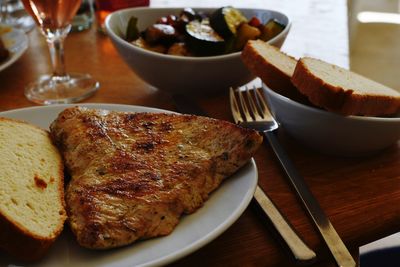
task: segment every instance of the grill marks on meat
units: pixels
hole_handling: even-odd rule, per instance
[[[95,249],[104,249],[126,245],[138,240],[168,234],[173,230],[182,214],[190,214],[200,207],[208,197],[209,193],[216,189],[224,178],[232,174],[248,161],[262,141],[261,136],[252,130],[243,129],[230,123],[198,116],[154,113],[131,113],[113,112],[75,107],[64,110],[51,125],[51,133],[54,141],[62,151],[66,166],[72,178],[66,189],[66,199],[71,229],[82,246]]]

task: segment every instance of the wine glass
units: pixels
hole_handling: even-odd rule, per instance
[[[41,32],[45,37],[50,51],[50,55],[53,67],[53,73],[50,75],[43,75],[37,81],[30,84],[25,88],[25,96],[30,100],[36,103],[43,104],[50,104],[71,103],[80,101],[88,97],[98,90],[100,84],[88,74],[66,73],[64,61],[64,41],[71,28],[71,22],[81,3],[81,0],[22,0],[25,7],[40,28]]]

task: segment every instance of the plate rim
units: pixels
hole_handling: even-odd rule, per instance
[[[17,61],[27,50],[29,46],[29,39],[26,33],[22,30],[6,24],[0,23],[0,27],[4,27],[11,28],[11,32],[3,34],[6,35],[12,33],[16,34],[23,39],[22,44],[18,44],[18,49],[15,53],[10,51],[11,54],[8,59],[1,63],[0,64],[0,72],[7,68]],[[11,48],[7,47],[8,51]]]

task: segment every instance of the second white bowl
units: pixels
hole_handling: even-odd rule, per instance
[[[275,92],[269,88],[264,84],[263,89],[273,116],[289,134],[302,143],[323,153],[345,156],[360,156],[375,153],[396,143],[400,138],[400,114],[395,117],[375,117],[353,116],[343,116],[313,107],[304,105],[294,101]]]

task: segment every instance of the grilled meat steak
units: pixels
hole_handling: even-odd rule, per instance
[[[70,226],[80,245],[95,249],[106,249],[130,244],[136,240],[165,235],[169,234],[177,224],[181,215],[192,213],[202,205],[210,193],[219,186],[223,179],[234,173],[249,160],[262,141],[262,137],[257,132],[239,127],[228,122],[198,116],[157,113],[131,113],[115,112],[74,107],[64,110],[51,125],[52,138],[63,154],[65,164],[71,176],[66,192],[66,200]]]

